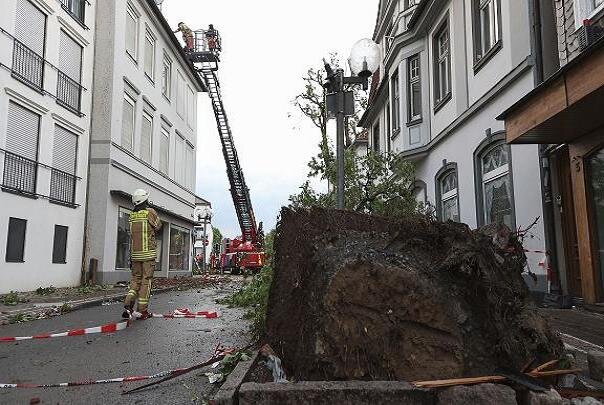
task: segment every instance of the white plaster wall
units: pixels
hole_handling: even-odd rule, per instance
[[[473,228],[477,226],[474,175],[474,162],[473,154],[476,148],[485,138],[485,130],[490,127],[493,133],[504,129],[502,121],[496,121],[495,117],[532,88],[533,84],[532,74],[528,71],[518,82],[466,122],[433,148],[427,156],[416,163],[416,177],[427,184],[428,201],[435,204],[435,175],[442,166],[443,159],[457,163],[458,171],[458,188],[460,220]],[[544,235],[537,145],[513,145],[511,148],[516,226],[525,228],[539,217],[540,221],[532,231],[534,237],[525,239],[525,248],[544,250]],[[539,271],[537,264],[542,257],[529,253],[529,266],[534,271]]]
[[[495,54],[475,73],[473,68],[474,64],[474,43],[472,31],[472,13],[471,0],[467,0],[465,7],[465,18],[467,23],[465,28],[466,46],[468,51],[466,61],[468,67],[467,71],[469,106],[474,103],[494,86],[519,64],[531,54],[530,43],[529,10],[528,2],[521,2],[501,1],[501,14],[502,48]]]
[[[78,151],[76,175],[82,179],[77,181],[75,202],[79,207],[71,208],[51,203],[45,198],[32,199],[0,191],[0,284],[0,292],[33,290],[41,286],[71,286],[79,284],[82,260],[87,178],[89,134],[91,102],[94,16],[95,10],[94,2],[86,7],[86,24],[91,30],[84,29],[63,10],[58,0],[32,0],[47,16],[45,59],[55,66],[59,66],[59,30],[63,30],[83,46],[81,83],[87,90],[82,91],[81,110],[85,115],[80,117],[58,105],[53,97],[41,94],[11,77],[10,71],[0,68],[0,148],[4,149],[6,144],[7,111],[10,99],[41,115],[38,162],[52,166],[54,126],[57,122],[78,134]],[[24,263],[6,263],[5,259],[9,216],[27,220]],[[52,264],[52,251],[55,225],[69,226],[66,264]],[[0,15],[0,27],[14,35],[15,24],[16,0],[3,0],[3,11]],[[12,40],[2,33],[0,37],[0,64],[12,66]],[[36,193],[50,195],[50,169],[39,166]],[[45,69],[44,89],[52,94],[56,94],[57,71],[48,64]],[[0,153],[0,179],[4,156]]]

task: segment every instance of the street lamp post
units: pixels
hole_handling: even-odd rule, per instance
[[[354,115],[354,97],[353,92],[346,89],[351,85],[361,85],[364,91],[368,89],[368,79],[378,67],[380,53],[378,45],[370,39],[362,39],[354,44],[348,61],[352,74],[357,76],[345,77],[343,69],[339,68],[334,72],[329,63],[325,62],[325,68],[327,75],[327,80],[324,86],[328,91],[326,103],[326,114],[336,117],[336,151],[337,173],[337,209],[344,209],[344,173],[345,163],[344,159],[345,135],[344,117]]]

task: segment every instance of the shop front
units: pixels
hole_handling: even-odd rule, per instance
[[[591,304],[604,301],[604,101],[604,41],[599,41],[562,68],[543,83],[500,116],[505,122],[508,143],[516,144],[531,143],[543,145],[540,158],[548,174],[546,182],[551,180],[553,221],[552,227],[556,243],[550,254],[554,257],[563,292]]]

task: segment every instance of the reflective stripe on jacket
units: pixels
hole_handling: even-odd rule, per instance
[[[149,208],[138,211],[132,212],[129,219],[131,235],[131,261],[143,261],[156,260],[156,241],[155,234],[161,227],[161,221],[153,208]]]

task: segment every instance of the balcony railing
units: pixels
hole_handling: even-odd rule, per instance
[[[85,14],[86,0],[60,0],[62,4],[62,8],[68,13],[79,23],[85,26]]]
[[[39,91],[43,92],[44,72],[45,62],[44,58],[39,55],[35,52],[16,39],[14,39],[12,70],[12,75],[25,82]]]
[[[38,163],[36,161],[28,159],[19,155],[5,151],[3,175],[3,179],[2,186],[15,191],[35,195],[36,191],[36,187]]]
[[[82,86],[77,82],[70,78],[61,71],[57,71],[57,103],[77,114],[80,114],[81,102]]]
[[[76,176],[57,169],[51,169],[50,196],[50,200],[70,205],[73,205],[75,201],[75,196]]]

